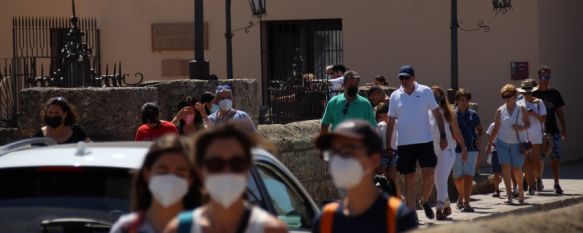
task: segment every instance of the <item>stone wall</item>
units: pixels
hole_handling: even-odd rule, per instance
[[[177,80],[171,81],[147,83],[145,87],[90,88],[31,88],[23,90],[19,93],[18,126],[22,137],[30,137],[42,127],[41,113],[47,100],[52,97],[60,96],[64,97],[75,106],[79,117],[79,123],[87,132],[92,140],[99,141],[124,140],[133,140],[137,128],[141,123],[141,106],[147,102],[157,102],[160,106],[162,119],[170,120],[177,111],[177,103],[188,94],[198,97],[205,91],[214,91],[218,82],[214,81],[194,80]],[[256,123],[258,116],[257,84],[256,80],[221,80],[220,83],[231,83],[233,87],[234,99],[234,107],[247,111]]]
[[[14,128],[0,128],[0,146],[4,145],[17,140],[21,137],[19,132],[18,129]]]
[[[316,202],[318,204],[325,200],[336,198],[338,197],[338,191],[334,186],[328,172],[327,164],[319,158],[319,150],[315,149],[314,140],[319,133],[320,125],[318,120],[308,121],[296,122],[283,125],[273,124],[275,125],[260,125],[258,128],[258,134],[272,143],[277,147],[278,152],[276,156],[296,177],[304,186]]]

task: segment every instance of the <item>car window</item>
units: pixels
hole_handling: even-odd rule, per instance
[[[262,164],[257,166],[259,174],[266,188],[278,218],[287,224],[289,229],[310,229],[311,222],[314,217],[314,212],[309,202],[305,196],[301,194],[289,178],[288,178],[278,169],[270,165]]]
[[[0,179],[4,188],[0,188],[0,216],[4,216],[0,220],[0,232],[41,232],[42,221],[73,218],[83,218],[89,221],[100,221],[108,225],[116,221],[119,216],[129,211],[129,201],[131,189],[131,175],[129,169],[113,168],[61,167],[37,167],[33,168],[22,168],[0,169]],[[92,229],[96,232],[102,231]]]

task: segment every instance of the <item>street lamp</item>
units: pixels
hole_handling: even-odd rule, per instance
[[[226,48],[227,52],[226,56],[227,62],[227,79],[233,79],[233,75],[232,52],[232,39],[233,35],[231,27],[231,0],[225,0],[226,18],[226,30],[225,34],[226,42]],[[266,12],[266,0],[249,0],[250,5],[253,15],[261,18]]]
[[[458,78],[458,29],[460,26],[458,19],[457,12],[457,0],[451,0],[451,23],[450,27],[451,31],[451,87],[448,91],[448,97],[452,100],[453,94],[459,89]],[[512,9],[511,0],[492,0],[493,7],[496,14],[500,13],[504,14],[508,12],[509,9]],[[486,32],[490,27],[479,24],[477,29],[484,28]],[[464,30],[467,31],[474,31],[475,29],[470,30]]]
[[[193,60],[189,64],[189,79],[209,79],[209,62],[205,60],[204,55],[204,28],[203,5],[203,0],[195,0],[194,19],[195,34],[194,43],[194,48],[195,56]]]

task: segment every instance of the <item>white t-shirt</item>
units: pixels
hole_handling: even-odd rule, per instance
[[[495,125],[495,124],[493,121],[488,128],[486,132],[486,134],[490,136],[492,133],[493,129]],[[496,137],[492,139],[493,144],[495,144],[496,140]],[[496,149],[494,145],[492,148],[492,151],[496,151]]]
[[[392,93],[390,98],[388,116],[399,118],[396,125],[398,136],[397,146],[399,146],[431,142],[433,140],[432,131],[427,112],[437,108],[438,106],[435,100],[432,90],[427,86],[415,83],[415,89],[410,95],[405,92],[402,86],[397,90]]]
[[[344,76],[342,76],[334,79],[330,79],[329,82],[333,85],[329,88],[334,91],[339,91],[342,87],[342,85],[344,81]]]
[[[526,141],[527,137],[526,136],[526,131],[523,130],[518,132],[518,137],[517,133],[512,126],[514,125],[523,126],[524,124],[523,119],[523,115],[519,105],[516,105],[513,112],[511,113],[507,110],[506,104],[499,107],[500,113],[500,126],[497,134],[497,138],[498,138],[504,142],[510,144],[517,144]]]
[[[377,130],[379,134],[381,137],[383,144],[383,149],[387,149],[386,144],[386,133],[388,126],[386,122],[382,121],[377,124]],[[396,127],[394,127],[393,130],[390,145],[391,143],[391,149],[397,150],[397,140]]]
[[[543,101],[538,101],[533,103],[529,102],[524,98],[521,98],[523,99],[517,101],[517,105],[525,107],[527,110],[531,110],[539,115],[545,115],[547,114],[546,110],[546,106],[544,105]],[[542,137],[543,133],[543,128],[541,121],[534,116],[529,116],[530,126],[527,130],[527,133],[529,137],[535,135],[539,137]]]
[[[440,142],[440,135],[439,128],[435,119],[432,112],[428,110],[428,115],[430,120],[430,124],[432,127],[432,131],[434,147],[434,152],[435,150],[436,155],[440,155],[442,150],[441,151]],[[440,112],[444,121],[444,127],[448,144],[447,148],[445,149],[455,149],[457,145],[456,141],[454,140],[449,122],[446,120],[442,109],[440,109]]]

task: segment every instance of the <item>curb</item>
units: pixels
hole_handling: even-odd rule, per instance
[[[551,210],[573,206],[578,204],[583,203],[583,197],[573,197],[575,198],[570,198],[554,201],[547,203],[538,204],[534,203],[527,206],[523,208],[514,209],[509,211],[501,212],[496,212],[491,214],[487,216],[477,217],[471,220],[471,222],[491,219],[503,216],[515,215],[519,215]]]

